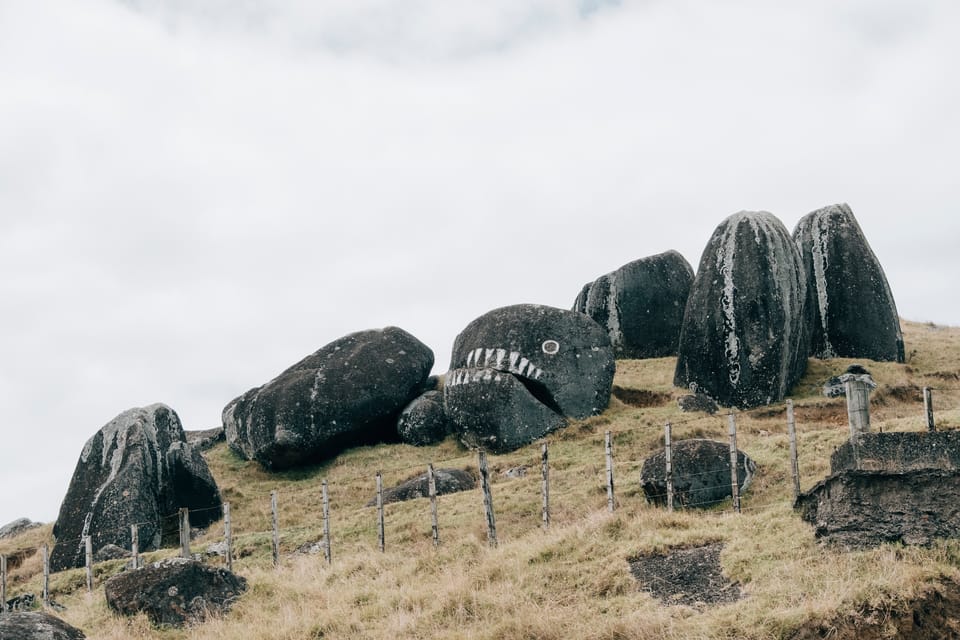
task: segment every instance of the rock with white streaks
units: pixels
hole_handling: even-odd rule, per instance
[[[703,253],[686,307],[674,382],[678,386],[688,388],[693,385],[723,406],[754,407],[780,401],[805,371],[808,348],[804,315],[806,284],[802,272],[799,252],[788,231],[776,217],[766,212],[740,212],[729,217],[716,229]]]
[[[177,534],[176,518],[168,518],[182,507],[190,508],[191,525],[202,528],[219,519],[221,512],[221,496],[209,468],[198,450],[189,445],[176,412],[162,403],[124,411],[86,441],[52,533],[58,539],[50,557],[51,570],[56,571],[82,566],[84,559],[82,536],[91,535],[93,550],[109,544],[130,549],[131,537],[130,524],[138,523],[140,550],[155,549],[164,542],[175,543]]]
[[[885,274],[848,205],[838,204],[819,209],[802,218],[792,234],[800,250],[807,284],[807,319],[810,336],[810,355],[824,359],[836,357],[867,358],[874,360],[904,362],[904,343],[895,302]]]
[[[444,403],[447,415],[466,444],[496,451],[508,451],[533,441],[566,424],[566,418],[580,419],[601,413],[609,403],[615,366],[613,350],[605,330],[584,314],[541,305],[521,304],[496,309],[474,320],[456,338],[444,388]]]
[[[268,383],[253,389],[229,403],[223,411],[222,417],[227,440],[231,448],[244,458],[256,460],[268,469],[279,470],[330,458],[348,447],[377,442],[397,440],[397,420],[402,409],[423,391],[434,361],[432,350],[407,332],[395,326],[349,334],[327,345],[290,367]]]
[[[653,358],[675,355],[685,307],[694,275],[690,264],[675,250],[631,262],[585,286],[574,303],[573,310],[587,314],[607,330],[617,358]]]

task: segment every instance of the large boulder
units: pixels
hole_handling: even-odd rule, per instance
[[[810,338],[810,355],[823,359],[836,357],[867,358],[874,360],[904,362],[904,342],[894,298],[882,267],[867,241],[850,207],[845,203],[819,209],[803,217],[794,230],[793,237],[801,252],[803,267],[808,288],[807,319]]]
[[[689,439],[671,443],[671,462],[674,490],[674,501],[677,506],[692,507],[708,507],[733,496],[729,444],[703,439]],[[661,506],[667,504],[666,467],[665,449],[661,449],[645,460],[641,472],[641,485],[648,501]],[[741,493],[749,487],[756,472],[756,463],[742,451],[737,450],[738,487]]]
[[[685,310],[674,383],[708,395],[722,405],[749,408],[780,401],[805,371],[808,350],[803,308],[806,298],[806,284],[802,275],[799,252],[787,230],[777,218],[766,212],[740,212],[729,217],[716,229],[703,253]]]
[[[108,544],[131,548],[130,524],[139,524],[139,543],[142,550],[154,549],[166,542],[176,542],[177,520],[171,517],[182,507],[190,508],[191,525],[203,528],[221,517],[221,497],[216,483],[199,451],[188,444],[177,413],[163,403],[125,411],[108,423],[85,443],[53,531],[57,541],[50,558],[51,570],[56,571],[82,566],[84,558],[83,536],[90,534],[94,551]]]
[[[608,406],[615,368],[614,354],[606,331],[584,314],[541,305],[522,304],[495,309],[471,322],[456,338],[444,388],[444,402],[448,418],[455,424],[462,441],[469,446],[481,447],[500,452],[514,449],[529,443],[566,424],[566,418],[580,419],[601,413]]]
[[[475,489],[477,480],[473,473],[467,470],[442,468],[434,470],[434,476],[436,496]],[[406,501],[429,496],[429,482],[427,473],[424,473],[383,491],[383,504]],[[375,497],[368,502],[366,506],[376,505]]]
[[[399,437],[404,443],[419,446],[431,445],[441,441],[452,432],[451,427],[444,408],[442,391],[434,389],[426,392],[415,399],[403,409],[398,419],[397,429]]]
[[[124,572],[104,582],[104,591],[108,606],[118,614],[129,616],[144,612],[154,624],[181,627],[204,622],[208,617],[223,615],[237,598],[246,590],[246,580],[223,568],[212,567],[197,561],[183,558],[171,558],[135,570]]]
[[[56,617],[46,613],[36,612],[15,612],[6,614],[0,614],[0,640],[82,640],[87,638],[82,632]]]
[[[332,457],[347,447],[385,440],[397,441],[396,425],[399,412],[422,391],[434,361],[433,352],[408,332],[395,327],[352,333],[327,345],[287,369],[271,381],[236,398],[225,407],[222,417],[227,439],[232,449],[244,458],[256,460],[269,469],[283,469]]]
[[[574,303],[573,310],[587,314],[607,330],[616,358],[652,358],[676,355],[679,336],[687,299],[694,276],[692,268],[680,253],[671,251],[633,261],[585,286]]]
[[[32,529],[42,526],[42,523],[33,522],[27,518],[20,518],[0,527],[0,540],[15,537]]]

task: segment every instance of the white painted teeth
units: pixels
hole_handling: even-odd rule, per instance
[[[524,375],[524,372],[528,365],[530,364],[528,359],[524,357],[520,361],[518,370],[515,372],[520,375]]]
[[[515,371],[517,362],[520,357],[520,353],[513,350],[510,354],[509,365],[509,369],[511,372]]]
[[[503,362],[506,356],[506,349],[496,349],[496,355],[495,368],[499,369],[503,367]]]
[[[492,369],[496,371],[506,372],[538,380],[543,376],[544,372],[527,358],[522,356],[519,351],[508,351],[502,348],[476,348],[468,353],[465,368],[469,369],[476,368]],[[471,373],[453,376],[452,384],[461,384],[471,381]],[[478,376],[474,374],[472,380],[476,381],[482,379],[488,381],[492,378],[482,374]]]

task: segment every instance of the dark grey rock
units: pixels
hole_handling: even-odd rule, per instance
[[[208,450],[220,442],[225,441],[225,432],[222,426],[210,429],[195,431],[185,431],[187,442],[201,451]]]
[[[713,399],[706,395],[701,393],[682,395],[677,401],[679,408],[684,412],[704,412],[710,415],[715,414],[719,409],[718,405]]]
[[[688,388],[695,384],[698,391],[705,393],[721,405],[749,408],[781,401],[805,371],[808,350],[803,306],[806,300],[806,283],[802,275],[799,251],[783,224],[768,212],[741,212],[726,219],[714,232],[704,252],[687,302],[674,381],[677,386]]]
[[[110,544],[130,549],[130,524],[139,523],[139,543],[142,550],[154,549],[164,543],[175,543],[178,538],[176,518],[167,518],[184,506],[191,510],[191,524],[203,528],[221,517],[221,496],[202,454],[187,443],[178,415],[169,407],[160,403],[142,408],[131,409],[119,415],[102,428],[85,444],[53,530],[57,541],[50,558],[51,570],[56,571],[82,566],[84,557],[82,535],[90,534],[94,550]]]
[[[508,478],[515,479],[522,478],[526,476],[528,471],[528,467],[524,465],[512,467],[502,472],[501,475]]]
[[[13,598],[6,600],[7,611],[28,611],[32,609],[36,606],[36,596],[32,593],[24,593]]]
[[[689,507],[707,507],[732,497],[730,454],[729,444],[703,439],[689,439],[672,443],[672,462],[675,505]],[[641,482],[644,493],[649,502],[663,506],[667,501],[665,450],[661,449],[644,461],[641,472]],[[738,450],[737,457],[738,484],[741,494],[748,489],[756,472],[756,463],[743,452]]]
[[[462,440],[469,446],[484,447],[494,451],[508,451],[529,443],[566,424],[566,418],[583,418],[601,413],[609,402],[615,366],[613,351],[606,332],[586,315],[547,306],[524,304],[496,309],[473,321],[456,339],[444,387],[444,402],[447,416],[456,426]]]
[[[32,529],[42,526],[42,523],[33,522],[27,518],[19,518],[1,527],[0,528],[0,540],[14,537]]]
[[[686,302],[694,276],[692,268],[682,255],[674,250],[631,262],[585,286],[574,303],[573,310],[586,314],[607,330],[616,358],[652,358],[676,355]]]
[[[822,394],[827,398],[846,397],[846,387],[845,383],[848,381],[859,381],[864,383],[867,387],[871,391],[877,388],[877,384],[867,370],[860,365],[855,364],[850,366],[844,374],[839,376],[833,376],[826,381],[822,387]]]
[[[45,613],[37,612],[16,612],[0,616],[0,640],[82,640],[87,638],[82,632],[56,617]]]
[[[94,561],[98,563],[113,560],[128,558],[132,556],[132,552],[113,544],[107,544],[99,549],[94,555]]]
[[[352,333],[327,345],[292,366],[271,381],[240,396],[227,405],[222,415],[228,443],[239,455],[259,462],[268,469],[282,469],[330,458],[348,447],[377,442],[397,440],[396,424],[400,411],[421,393],[434,361],[432,351],[412,335],[395,327]]]
[[[470,490],[476,487],[476,477],[469,471],[458,469],[434,469],[436,495],[441,495]],[[427,474],[425,473],[406,481],[395,487],[384,490],[383,497],[384,503],[400,502],[429,496],[429,487]],[[372,506],[376,504],[375,498],[368,502],[366,506]]]
[[[960,431],[860,433],[837,448],[831,456],[831,474],[849,470],[861,470],[895,472],[931,469],[960,471]]]
[[[810,338],[810,354],[820,358],[846,357],[888,361],[904,362],[904,344],[895,302],[883,269],[868,243],[850,207],[845,204],[837,204],[815,211],[800,219],[792,235],[801,251],[803,268],[808,286],[806,319]]]
[[[172,558],[138,569],[125,572],[107,580],[104,584],[104,591],[109,608],[119,614],[129,616],[144,612],[154,624],[180,627],[201,623],[209,617],[223,615],[246,588],[246,580],[222,568],[215,568],[193,560],[180,558]]]
[[[434,444],[441,441],[453,432],[444,408],[442,391],[436,390],[430,390],[419,396],[403,409],[398,420],[397,431],[401,440],[405,443],[417,446],[424,446]]]
[[[960,471],[953,469],[934,469],[926,468],[901,472],[844,470],[829,476],[799,497],[795,506],[800,510],[803,520],[814,526],[816,537],[828,543],[847,548],[862,548],[876,546],[887,541],[909,545],[928,545],[938,538],[957,538],[960,530]]]

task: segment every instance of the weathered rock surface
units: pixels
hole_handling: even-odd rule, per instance
[[[607,330],[616,358],[652,358],[676,355],[680,331],[687,299],[694,276],[692,268],[682,255],[674,250],[631,262],[585,286],[574,303],[573,310],[586,314]]]
[[[132,552],[113,544],[107,544],[96,551],[94,555],[94,561],[99,563],[107,561],[127,558],[132,556]]]
[[[584,314],[541,305],[523,304],[496,309],[471,322],[455,340],[450,368],[444,383],[444,404],[448,418],[454,423],[462,440],[469,446],[479,446],[495,451],[508,451],[529,443],[566,424],[566,418],[583,418],[603,412],[609,402],[615,366],[613,351],[606,331]]]
[[[208,566],[196,561],[182,558],[172,558],[138,569],[125,572],[109,579],[103,586],[109,608],[120,614],[130,616],[144,611],[154,624],[179,627],[201,623],[211,616],[223,615],[246,588],[246,580],[224,569]]]
[[[147,550],[156,548],[164,541],[174,542],[177,536],[175,519],[165,518],[184,506],[191,509],[191,525],[204,527],[220,518],[220,493],[205,461],[198,451],[187,443],[179,417],[170,407],[161,403],[125,411],[104,426],[85,444],[53,530],[57,542],[50,556],[51,570],[58,571],[83,565],[82,535],[90,534],[94,550],[111,543],[123,548],[130,548],[130,524],[138,522],[140,549]]]
[[[208,450],[220,442],[225,441],[225,432],[222,426],[204,430],[190,431],[185,431],[187,442],[201,451]]]
[[[477,482],[476,478],[471,472],[460,469],[435,469],[434,473],[437,496],[474,489]],[[383,495],[384,503],[400,502],[429,496],[429,487],[427,474],[425,473],[406,481],[397,486],[384,490]],[[375,496],[366,506],[371,506],[377,503]]]
[[[256,460],[269,469],[282,469],[332,457],[347,447],[397,438],[396,428],[399,412],[421,393],[434,361],[432,351],[412,335],[395,327],[352,333],[327,345],[292,366],[271,381],[240,396],[227,405],[222,416],[227,439],[232,449],[245,458]]]
[[[707,507],[732,497],[730,454],[729,444],[703,439],[689,439],[672,443],[672,462],[675,505],[689,507]],[[641,472],[641,482],[644,493],[649,502],[663,506],[667,501],[665,450],[661,449],[644,461]],[[756,472],[756,463],[743,452],[738,450],[737,457],[738,484],[741,494],[749,487]]]
[[[904,362],[904,344],[895,302],[885,274],[848,205],[838,204],[815,211],[800,219],[793,233],[794,240],[800,249],[807,287],[806,319],[810,338],[810,354],[820,358],[846,357],[867,358],[874,360]]]
[[[422,394],[405,407],[398,418],[397,431],[401,440],[405,443],[417,446],[424,446],[434,444],[441,441],[453,432],[444,408],[442,391],[436,390],[431,390]]]
[[[36,598],[35,594],[27,592],[13,598],[6,600],[7,611],[27,611],[35,607],[36,602]]]
[[[685,310],[674,382],[677,386],[689,388],[694,385],[721,405],[748,408],[780,401],[805,371],[808,350],[803,306],[806,300],[806,282],[802,275],[799,252],[789,233],[777,218],[766,212],[740,212],[729,217],[716,229],[703,253]]]
[[[898,542],[915,545],[927,545],[937,538],[956,538],[960,528],[960,431],[910,432],[862,433],[841,445],[831,456],[831,475],[800,496],[795,506],[800,509],[804,520],[814,525],[816,536],[839,546],[855,548],[875,546],[883,542]]]
[[[32,529],[42,526],[42,523],[33,522],[27,518],[19,518],[1,527],[0,528],[0,540],[14,537]]]
[[[718,405],[713,399],[706,395],[701,393],[695,393],[682,396],[677,399],[678,407],[684,412],[704,412],[710,415],[715,414],[719,409]]]
[[[0,640],[82,640],[87,638],[82,632],[56,617],[45,613],[37,612],[17,612],[0,616]]]

